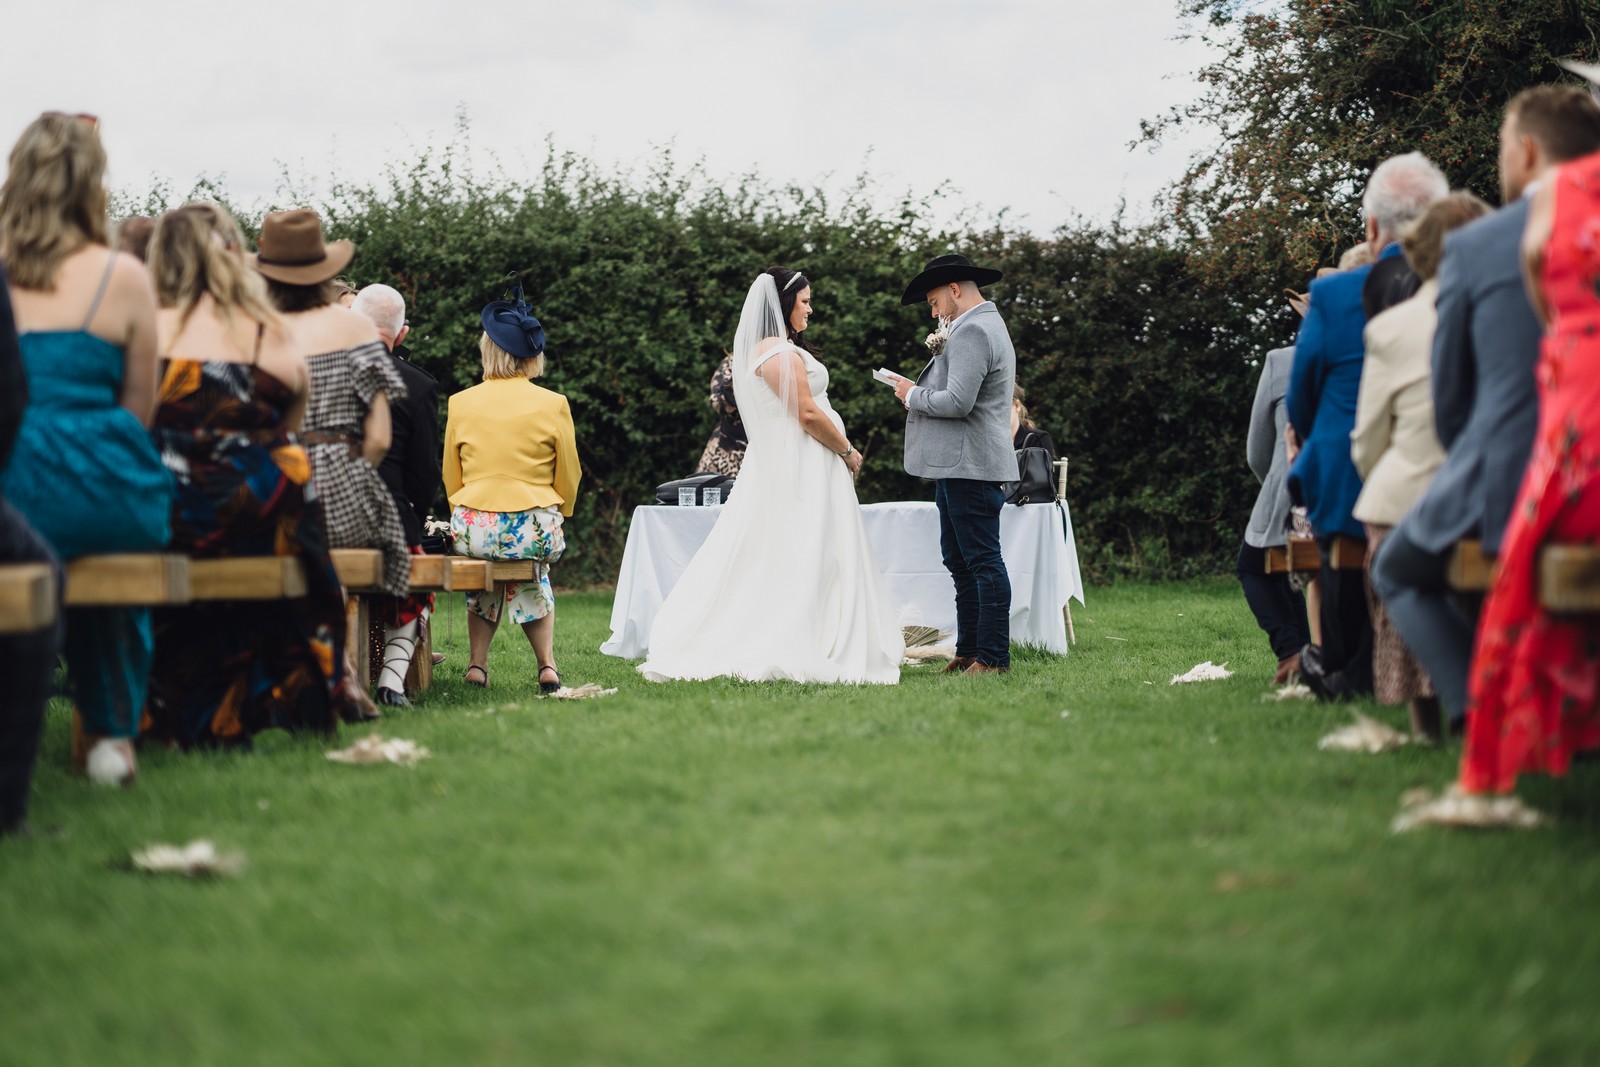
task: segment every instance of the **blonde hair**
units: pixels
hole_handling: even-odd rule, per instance
[[[211,202],[192,202],[165,213],[157,221],[150,239],[147,264],[160,307],[179,309],[177,332],[181,332],[204,294],[211,294],[224,321],[231,322],[236,312],[273,329],[281,325],[281,318],[268,297],[264,280],[244,259],[244,236],[235,218],[222,206]]]
[[[485,333],[481,334],[479,345],[483,368],[483,380],[527,378],[536,378],[544,375],[545,359],[543,352],[530,360],[514,358]],[[532,365],[532,373],[528,372]]]
[[[1417,275],[1425,281],[1435,278],[1442,258],[1444,238],[1448,232],[1490,213],[1490,206],[1470,192],[1456,191],[1430,205],[1417,220],[1408,227],[1401,239],[1402,252]]]
[[[1370,246],[1364,242],[1346,249],[1339,257],[1337,270],[1342,271],[1352,269],[1373,263],[1373,256]]]
[[[1019,423],[1019,428],[1031,430],[1038,429],[1031,418],[1026,403],[1026,393],[1024,388],[1019,385],[1014,385],[1013,404],[1017,411]]]
[[[104,176],[107,160],[95,127],[87,118],[51,112],[40,116],[25,129],[10,152],[7,177],[0,189],[0,259],[4,260],[11,283],[23,289],[53,291],[56,271],[64,258],[87,244],[107,245],[108,224]]]

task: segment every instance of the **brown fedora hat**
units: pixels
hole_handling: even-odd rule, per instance
[[[258,252],[250,257],[255,269],[269,279],[292,285],[314,285],[328,280],[339,274],[351,262],[356,248],[348,239],[326,243],[320,218],[314,211],[302,209],[268,213],[263,221]]]

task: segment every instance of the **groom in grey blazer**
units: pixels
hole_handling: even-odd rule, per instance
[[[976,267],[963,255],[938,256],[906,287],[902,303],[907,306],[926,301],[934,317],[950,324],[948,339],[914,381],[895,375],[895,392],[908,409],[905,443],[905,470],[913,476],[933,479],[940,520],[942,557],[956,587],[957,654],[945,673],[985,674],[1009,672],[1009,624],[1011,589],[1000,546],[999,515],[1005,499],[1000,483],[1019,479],[1009,422],[1015,378],[1015,355],[1008,331],[994,303],[983,298],[978,287],[1000,280],[1000,271]]]
[[[1525,293],[1520,252],[1530,189],[1554,166],[1600,149],[1600,107],[1581,88],[1549,85],[1523,91],[1508,104],[1501,131],[1500,174],[1505,208],[1447,235],[1439,273],[1438,318],[1431,357],[1436,429],[1447,456],[1428,488],[1385,541],[1373,563],[1372,579],[1396,628],[1428,672],[1456,729],[1464,719],[1476,621],[1452,598],[1446,577],[1454,543],[1468,537],[1481,538],[1485,555],[1496,556],[1531,450],[1537,424],[1538,396],[1535,375],[1542,330]]]

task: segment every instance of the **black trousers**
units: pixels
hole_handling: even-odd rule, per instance
[[[1311,640],[1303,595],[1292,586],[1286,574],[1267,574],[1265,569],[1267,550],[1242,543],[1237,559],[1236,570],[1246,600],[1260,627],[1266,634],[1275,655],[1280,661],[1299,652]]]
[[[1323,663],[1327,674],[1340,673],[1349,692],[1358,695],[1371,694],[1373,689],[1372,643],[1373,636],[1364,569],[1336,569],[1331,566],[1332,537],[1319,537],[1317,541],[1321,552],[1320,584]]]
[[[0,835],[17,828],[26,816],[33,770],[61,641],[60,612],[56,626],[39,632],[0,636],[0,730]],[[50,550],[16,510],[0,497],[0,563],[55,562]]]

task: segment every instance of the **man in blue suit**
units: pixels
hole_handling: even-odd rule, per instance
[[[1308,645],[1301,655],[1301,676],[1322,700],[1362,695],[1372,692],[1371,625],[1363,571],[1335,569],[1332,558],[1333,543],[1342,536],[1365,545],[1365,529],[1351,514],[1363,483],[1351,459],[1350,435],[1354,425],[1364,354],[1363,333],[1367,319],[1361,299],[1372,265],[1320,277],[1311,284],[1309,308],[1298,335],[1286,402],[1292,430],[1303,444],[1290,470],[1290,495],[1305,505],[1322,553],[1321,647]],[[1450,189],[1443,173],[1418,152],[1387,159],[1375,169],[1362,199],[1367,239],[1378,264],[1401,255],[1398,240],[1404,228]]]
[[[1537,423],[1538,401],[1535,373],[1542,331],[1523,288],[1520,249],[1530,192],[1552,166],[1600,150],[1600,108],[1586,91],[1572,86],[1543,86],[1523,91],[1508,104],[1500,133],[1499,166],[1504,208],[1447,235],[1439,273],[1438,320],[1431,359],[1436,428],[1448,455],[1429,488],[1387,538],[1373,567],[1374,584],[1396,628],[1428,672],[1456,730],[1463,722],[1476,620],[1449,592],[1447,566],[1456,541],[1479,536],[1486,555],[1495,556],[1529,457]]]

